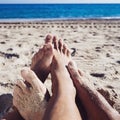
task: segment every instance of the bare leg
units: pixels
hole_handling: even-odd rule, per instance
[[[53,94],[48,104],[48,106],[46,110],[45,115],[43,120],[77,120],[81,120],[81,116],[80,116],[79,112],[75,103],[75,98],[76,92],[72,81],[66,68],[66,63],[67,65],[70,60],[70,53],[68,49],[67,49],[65,45],[63,45],[62,41],[60,41],[58,42],[54,36],[53,43],[54,41],[54,46],[55,50],[54,51],[54,55],[51,67],[52,84],[52,88]]]
[[[31,87],[28,88],[24,82],[25,81],[18,81],[18,82],[14,90],[14,94],[13,101],[14,106],[17,108],[19,112],[25,120],[42,120],[42,118],[44,114],[44,112],[46,108],[47,102],[45,96],[45,95],[47,91],[45,86],[44,85],[37,77],[34,73],[34,72],[28,69],[27,70],[23,70],[21,73],[23,78],[29,83]]]
[[[75,87],[76,87],[79,98],[79,102],[80,100],[84,106],[88,116],[88,120],[120,120],[120,116],[118,112],[113,109],[101,94],[95,89],[91,86],[89,85],[91,84],[86,84],[85,81],[84,77],[82,77],[78,71],[78,70],[75,66],[73,62],[70,62],[68,66],[68,70],[74,83]]]

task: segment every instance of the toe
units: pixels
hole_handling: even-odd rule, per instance
[[[81,80],[81,78],[78,71],[76,66],[74,62],[69,62],[68,65],[68,70],[72,79],[74,82],[79,81],[80,78]]]
[[[21,98],[19,94],[15,91],[13,91],[13,100],[17,101],[17,100]]]
[[[53,55],[53,49],[52,44],[45,44],[43,48],[44,50],[44,55],[50,55],[50,57],[52,53]]]
[[[28,93],[30,92],[29,89],[25,83],[21,80],[20,79],[17,83],[18,86],[22,89],[23,93],[29,94]]]
[[[74,61],[70,61],[68,64],[68,68],[73,69],[76,71],[77,71],[77,66]]]
[[[67,47],[64,43],[63,48],[63,54],[65,54],[66,56],[67,52]]]
[[[34,55],[32,58],[31,69],[34,69],[35,66],[38,61],[42,58],[43,54],[43,50],[42,49],[38,49],[40,50],[35,54]]]
[[[67,49],[67,56],[70,57],[71,57],[71,54],[70,49]]]
[[[13,92],[13,105],[17,107],[19,103],[19,100],[21,100],[20,96],[16,93]]]
[[[58,50],[58,41],[56,36],[54,36],[53,39],[53,43],[54,49]]]
[[[13,94],[14,93],[16,95],[22,96],[24,94],[20,86],[18,85],[17,84],[14,88]]]
[[[22,70],[21,73],[22,77],[30,84],[33,89],[34,90],[38,90],[36,91],[40,90],[43,91],[47,90],[46,89],[43,83],[41,82],[33,71],[29,69],[25,69],[27,70]],[[43,89],[44,89],[45,90],[43,90]]]
[[[77,66],[75,62],[71,60],[68,64],[68,69],[69,69],[71,74],[75,73],[79,75],[76,76],[83,76],[83,72],[77,68]]]
[[[70,61],[68,64],[68,69],[72,77],[73,76],[76,74],[77,77],[78,75],[77,76],[78,72],[74,62]]]
[[[60,52],[62,52],[63,48],[63,41],[60,39],[58,42],[58,47]]]
[[[45,39],[45,44],[52,43],[52,36],[51,35],[47,35]]]
[[[34,75],[34,72],[29,69],[25,69],[21,71],[21,73],[22,77],[26,80],[25,81],[29,82],[27,83],[31,85],[31,87],[34,87],[36,85],[36,81],[35,83],[36,79],[38,82],[38,79],[36,75]]]

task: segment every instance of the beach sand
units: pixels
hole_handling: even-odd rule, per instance
[[[58,37],[63,39],[63,40],[68,46],[72,50],[77,50],[73,54],[73,58],[76,62],[80,70],[82,70],[94,85],[97,90],[106,98],[113,108],[120,112],[120,20],[50,20],[46,21],[28,21],[30,22],[24,21],[4,22],[0,22],[0,95],[7,94],[12,94],[14,86],[17,80],[21,79],[20,70],[25,67],[30,67],[31,59],[35,52],[39,50],[40,46],[44,43],[45,35],[50,34],[57,35]],[[46,84],[50,89],[51,84],[49,79]]]

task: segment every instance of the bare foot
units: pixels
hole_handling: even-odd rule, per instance
[[[80,102],[82,103],[84,107],[86,112],[87,112],[87,120],[119,120],[120,118],[120,116],[117,111],[113,109],[101,94],[92,86],[86,82],[86,81],[85,77],[81,76],[81,73],[77,71],[79,70],[74,66],[74,65],[71,61],[68,65],[68,70],[70,74],[76,88],[79,99],[79,103]]]
[[[28,87],[22,80],[18,81],[17,85],[15,87],[13,95],[13,104],[18,110],[22,117],[26,120],[42,120],[42,118],[44,114],[44,112],[46,108],[47,102],[45,96],[47,93],[46,87],[44,85],[37,77],[34,72],[28,69],[27,70],[23,70],[22,69],[21,74],[25,81],[27,81],[27,84],[28,82],[30,86]]]
[[[75,103],[75,99],[76,91],[73,85],[73,83],[67,70],[66,66],[71,59],[71,57],[69,49],[63,44],[62,40],[59,40],[59,42],[55,36],[53,39],[54,50],[54,54],[51,66],[51,70],[52,84],[52,90],[53,94],[48,104],[48,106],[46,110],[45,115],[43,120],[48,120],[49,117],[49,120],[81,120],[81,118],[79,112]]]
[[[31,68],[36,74],[41,81],[44,82],[48,76],[48,75],[50,72],[50,65],[52,61],[53,56],[52,41],[52,36],[48,35],[47,36],[45,40],[45,44],[42,49],[41,49],[33,56],[32,61]]]
[[[60,88],[60,89],[58,90],[63,91],[64,94],[67,94],[64,92],[68,92],[68,88],[70,90],[69,93],[74,94],[73,97],[75,94],[75,90],[73,84],[73,83],[67,70],[66,67],[68,64],[70,60],[71,62],[71,56],[70,51],[65,44],[64,45],[62,40],[60,40],[58,41],[56,37],[53,38],[54,50],[54,55],[51,67],[51,74],[53,82],[54,84],[55,82],[55,86],[51,88],[56,89],[56,86]],[[54,95],[54,91],[53,89],[53,93]],[[64,90],[67,89],[67,91]],[[56,90],[55,91],[56,93]]]

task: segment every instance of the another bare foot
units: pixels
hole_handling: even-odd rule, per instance
[[[85,78],[83,77],[85,76],[81,76],[80,72],[78,72],[78,70],[75,65],[74,67],[73,61],[72,63],[71,61],[68,65],[68,70],[70,74],[76,88],[79,99],[79,103],[80,102],[82,103],[84,107],[86,112],[87,112],[87,120],[118,120],[120,119],[120,115],[117,111],[112,108],[102,95],[98,92],[97,91],[94,87],[87,83],[86,82]]]
[[[41,81],[44,82],[48,76],[48,75],[50,72],[50,65],[52,61],[53,56],[52,41],[52,36],[48,35],[47,36],[45,40],[45,45],[42,47],[44,48],[42,48],[33,56],[32,61],[31,68],[36,74]]]
[[[51,66],[51,70],[52,84],[52,90],[53,94],[48,104],[48,106],[45,113],[44,120],[48,120],[49,117],[49,120],[81,120],[81,118],[79,112],[75,103],[75,99],[76,91],[74,87],[73,83],[67,70],[66,66],[71,59],[71,57],[69,49],[63,43],[60,39],[59,42],[56,37],[53,38],[54,50],[54,54]]]
[[[48,35],[47,36],[45,40],[45,44],[42,49],[41,49],[33,56],[32,61],[31,68],[36,74],[42,82],[44,82],[48,75],[50,71],[50,65],[52,61],[53,55],[52,40],[52,36]],[[16,118],[18,119],[22,119],[20,115],[19,116],[19,112],[15,111],[11,111],[13,112],[8,114],[10,115],[6,115],[5,118],[8,119]],[[25,93],[27,94],[24,94],[20,95],[24,98],[26,98],[26,99],[25,103],[24,101],[20,101],[24,104],[22,105],[26,104],[26,105],[31,104],[35,107],[32,108],[36,107],[34,105],[34,103],[29,103],[32,102],[28,100],[28,102],[27,99],[29,99],[29,95],[30,96],[31,96],[31,93],[29,94]],[[20,86],[23,88],[24,86],[25,88],[26,86],[26,90],[28,89],[27,87],[29,87],[32,85],[28,85],[30,84],[26,81],[23,82],[24,81],[22,81],[18,82],[18,87],[20,83],[21,85],[21,82],[22,82],[23,86]],[[46,92],[45,100],[46,100],[45,102],[49,100],[50,96],[49,97],[49,93],[47,94]],[[23,113],[27,114],[25,116],[25,118],[26,118],[28,114],[25,112],[22,113],[22,114],[24,118],[24,114]],[[19,97],[17,98],[18,97],[14,95],[15,101],[15,99],[19,99]],[[17,90],[16,92],[16,89],[20,89],[16,87],[15,91],[14,89],[16,95]],[[18,106],[18,110],[19,110],[19,106],[17,104],[16,107]],[[30,111],[27,113],[33,112],[29,110]],[[25,110],[23,106],[23,108],[25,111],[26,109],[25,107]],[[35,90],[31,91],[34,92],[34,91]],[[40,100],[39,103],[40,105]],[[22,108],[21,104],[20,105]],[[30,97],[30,99],[32,98]],[[29,105],[28,108],[29,109]]]
[[[54,50],[54,55],[51,67],[51,73],[52,79],[54,82],[52,83],[55,83],[55,86],[51,88],[55,89],[57,85],[59,87],[60,93],[62,90],[64,94],[69,94],[64,92],[70,92],[72,96],[72,92],[74,97],[75,95],[75,89],[73,85],[73,83],[67,70],[66,67],[71,60],[71,55],[69,50],[65,44],[64,45],[62,40],[60,40],[58,41],[56,37],[53,38]],[[65,89],[66,89],[68,90],[66,91]],[[70,91],[68,91],[69,88]],[[54,95],[54,90],[53,93]]]
[[[42,120],[42,118],[44,114],[45,109],[46,109],[47,102],[45,96],[47,93],[46,87],[44,85],[37,77],[34,72],[28,69],[27,70],[23,70],[22,69],[21,74],[24,80],[28,83],[29,83],[29,88],[25,83],[25,82],[21,80],[19,81],[18,82],[14,90],[13,97],[13,102],[14,106],[18,109],[19,112],[25,120]]]

